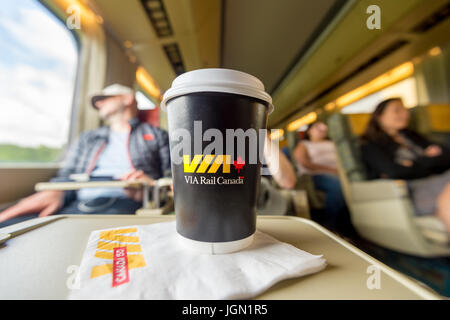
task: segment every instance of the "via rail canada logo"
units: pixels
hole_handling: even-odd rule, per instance
[[[244,170],[245,162],[240,156],[231,163],[231,155],[207,155],[197,154],[192,158],[188,155],[183,155],[184,173],[189,173],[192,175],[184,175],[187,184],[217,185],[227,185],[244,184],[244,177],[241,171]],[[231,167],[238,174],[238,178],[227,178],[225,175],[231,174]],[[221,173],[225,176],[217,176],[199,175],[209,173],[214,174],[220,172],[219,168],[222,168]]]
[[[147,266],[143,255],[139,237],[136,236],[137,228],[128,228],[126,229],[115,229],[100,232],[95,253],[95,257],[102,263],[97,264],[92,268],[90,278],[95,278],[107,275],[112,273],[112,287],[116,287],[130,281],[130,274],[129,270],[137,268],[141,268]]]

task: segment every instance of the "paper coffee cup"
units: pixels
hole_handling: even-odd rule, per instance
[[[255,77],[239,71],[224,69],[201,69],[182,74],[174,80],[171,87],[164,95],[161,105],[168,115],[177,231],[183,244],[199,252],[216,254],[238,251],[251,244],[256,228],[256,203],[260,182],[261,161],[264,145],[264,136],[261,130],[266,128],[268,115],[273,109],[271,96],[265,92],[262,82]]]

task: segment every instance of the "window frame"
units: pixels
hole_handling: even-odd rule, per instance
[[[55,166],[60,167],[61,163],[66,152],[70,145],[74,142],[75,138],[75,134],[74,130],[76,118],[76,115],[78,111],[78,105],[77,101],[81,76],[81,68],[82,64],[80,60],[82,56],[82,43],[81,39],[83,35],[81,29],[77,30],[68,28],[66,22],[67,16],[60,14],[60,12],[49,5],[46,0],[34,0],[39,3],[60,22],[73,37],[75,41],[77,57],[77,64],[75,68],[75,78],[73,91],[72,96],[72,101],[71,105],[69,127],[67,141],[66,145],[61,149],[60,159],[58,161],[54,162]]]
[[[40,168],[44,170],[49,169],[59,169],[69,146],[73,143],[75,134],[73,128],[76,120],[75,116],[78,111],[77,100],[78,92],[81,76],[81,70],[82,62],[81,64],[82,52],[82,30],[69,29],[66,24],[66,16],[64,16],[62,12],[59,12],[47,2],[49,0],[31,0],[36,2],[37,5],[41,5],[43,10],[45,10],[55,18],[67,30],[74,41],[75,49],[77,55],[77,59],[75,69],[75,75],[71,103],[69,107],[70,109],[70,115],[67,142],[61,147],[59,156],[56,160],[49,162],[10,162],[0,163],[0,170],[5,169],[19,169]]]

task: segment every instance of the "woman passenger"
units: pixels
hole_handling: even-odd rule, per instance
[[[300,173],[311,175],[314,183],[315,189],[325,192],[325,218],[323,223],[327,228],[336,229],[339,219],[348,219],[341,214],[346,214],[347,209],[338,176],[337,165],[337,157],[334,143],[328,139],[328,128],[326,124],[322,122],[316,122],[308,127],[305,133],[305,140],[302,140],[293,151],[293,157],[297,164]]]
[[[450,232],[450,149],[434,143],[413,131],[407,129],[410,118],[410,113],[404,106],[401,98],[393,98],[381,102],[376,108],[372,115],[365,133],[362,138],[362,158],[366,165],[370,178],[402,179],[406,180],[416,214],[420,216],[434,214],[444,222]]]

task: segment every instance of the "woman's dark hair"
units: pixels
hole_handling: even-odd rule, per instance
[[[366,129],[361,138],[365,141],[379,143],[386,143],[393,142],[392,138],[384,131],[379,122],[379,118],[384,112],[387,107],[391,102],[398,101],[402,101],[402,99],[398,97],[387,99],[378,104],[371,116]]]
[[[310,137],[309,132],[312,127],[316,124],[318,123],[322,123],[326,124],[322,121],[318,121],[314,122],[308,125],[307,126],[306,130],[304,132],[304,140],[310,140]],[[330,140],[330,139],[327,134],[327,137],[326,135],[325,140]]]
[[[310,123],[312,124],[308,124],[306,130],[304,132],[304,140],[310,140],[309,130],[310,130],[314,123]]]

